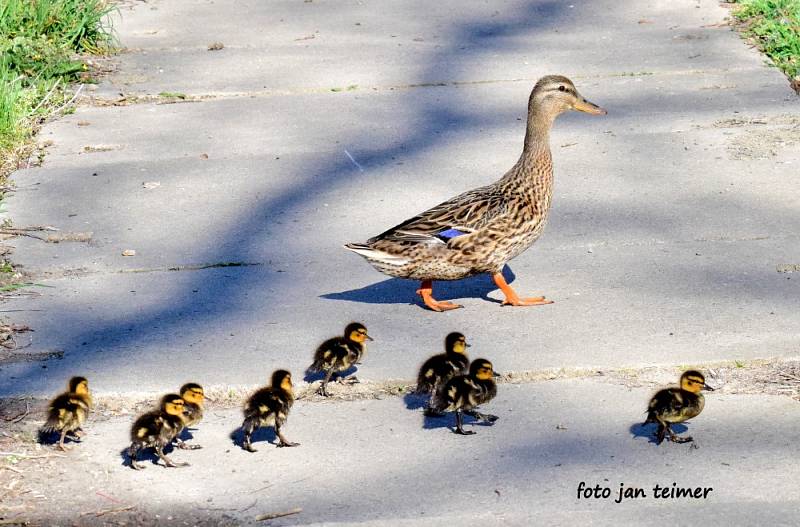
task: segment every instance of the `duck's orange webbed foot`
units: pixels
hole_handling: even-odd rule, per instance
[[[495,283],[501,290],[505,294],[506,298],[502,303],[502,305],[522,306],[530,306],[552,304],[553,300],[547,300],[544,296],[527,298],[520,298],[512,288],[510,287],[501,273],[496,273],[492,275],[492,277]]]
[[[464,306],[446,301],[438,301],[433,298],[432,293],[432,281],[426,280],[422,282],[421,288],[416,291],[422,298],[426,306],[432,310],[439,312],[461,308]]]

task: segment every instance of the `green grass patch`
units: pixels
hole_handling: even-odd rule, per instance
[[[115,7],[105,0],[0,0],[0,160],[2,164],[0,179],[13,169],[20,147],[29,141],[41,121],[66,102],[70,96],[69,84],[86,78],[88,68],[80,55],[87,53],[102,53],[111,49],[113,42],[108,15]]]
[[[159,93],[158,96],[164,98],[169,98],[173,99],[175,98],[185,100],[187,97],[187,95],[183,93],[179,92],[169,92],[165,91]]]
[[[776,66],[781,70],[800,87],[800,0],[736,0],[737,7],[733,11],[734,16],[741,24],[744,34],[752,38],[763,52],[767,54]]]

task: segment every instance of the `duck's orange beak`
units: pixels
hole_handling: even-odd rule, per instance
[[[595,115],[606,115],[607,111],[591,102],[581,97],[580,97],[573,106],[575,110]]]

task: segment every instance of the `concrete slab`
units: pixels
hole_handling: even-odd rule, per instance
[[[180,525],[197,517],[240,525],[256,525],[255,515],[301,507],[303,513],[272,522],[278,525],[465,525],[585,522],[590,525],[643,524],[655,517],[668,522],[748,525],[768,520],[777,526],[794,523],[799,499],[791,482],[800,478],[795,460],[799,452],[794,437],[800,406],[786,397],[710,395],[704,413],[686,426],[699,448],[673,444],[653,445],[646,435],[652,431],[638,427],[650,391],[585,380],[522,385],[501,385],[498,397],[485,408],[501,417],[493,427],[473,426],[478,435],[463,438],[448,431],[449,419],[424,419],[419,410],[408,410],[400,398],[329,404],[298,401],[286,427],[286,436],[302,445],[293,449],[276,449],[266,442],[270,434],[261,434],[256,455],[243,451],[229,439],[242,419],[238,410],[214,410],[192,435],[203,450],[174,452],[172,459],[191,462],[192,467],[168,470],[145,462],[146,470],[136,473],[122,463],[132,417],[119,417],[87,426],[89,436],[64,459],[49,460],[43,471],[28,470],[24,485],[49,497],[21,517],[69,523],[82,513],[137,504],[137,510],[112,515],[115,522],[139,518],[138,524],[150,524],[158,513],[161,525]],[[653,486],[673,486],[712,488],[705,498],[655,499]],[[609,499],[577,499],[579,483],[608,487],[613,494]],[[643,488],[647,497],[614,504],[620,485]],[[92,524],[92,515],[83,515],[80,521]],[[82,479],[86,473],[94,475],[89,483]],[[81,488],[77,494],[65,489]]]
[[[262,383],[276,366],[302,372],[316,344],[351,320],[364,320],[377,339],[358,375],[367,380],[408,379],[451,329],[468,333],[473,357],[488,356],[505,373],[558,368],[620,368],[798,356],[797,278],[780,270],[799,263],[795,168],[800,159],[796,97],[784,78],[722,23],[726,12],[716,1],[577,2],[503,1],[465,7],[459,2],[230,2],[153,0],[123,9],[116,28],[131,53],[119,55],[120,69],[94,90],[74,114],[44,127],[40,138],[51,142],[43,167],[15,173],[16,193],[5,200],[15,225],[54,225],[60,244],[16,238],[14,259],[39,285],[40,296],[12,299],[2,306],[14,322],[35,328],[23,353],[54,353],[60,360],[0,363],[0,396],[51,395],[69,374],[84,373],[99,394],[160,393],[193,378],[209,387],[242,388]],[[796,524],[797,403],[787,398],[714,394],[705,412],[689,426],[701,449],[673,445],[657,448],[634,433],[650,391],[578,380],[504,386],[491,408],[502,420],[462,439],[404,407],[402,399],[298,404],[287,431],[303,447],[248,455],[232,446],[228,435],[239,422],[238,410],[214,409],[196,435],[206,449],[175,455],[192,459],[191,469],[167,471],[153,466],[140,475],[120,465],[130,419],[95,420],[85,443],[65,459],[48,460],[45,472],[25,474],[25,484],[49,498],[28,515],[40,524],[69,523],[103,524],[109,518],[91,513],[130,502],[138,508],[113,519],[138,524],[255,524],[255,514],[302,506],[304,513],[272,524],[345,525],[640,524],[658,519],[677,523]],[[552,134],[557,183],[551,220],[543,238],[506,271],[519,291],[546,293],[556,304],[534,309],[501,308],[487,277],[436,286],[439,297],[459,299],[467,309],[438,315],[415,306],[414,283],[386,279],[339,245],[366,238],[463,190],[497,179],[519,156],[527,96],[536,77],[555,72],[571,75],[585,96],[609,109],[608,117],[563,116]],[[655,483],[714,487],[708,500],[622,503],[576,499],[580,481],[617,488],[620,482],[650,490]],[[89,104],[168,91],[197,96],[200,102],[109,107]]]
[[[715,0],[699,0],[689,5],[660,0],[638,1],[635,7],[611,1],[501,1],[468,6],[450,1],[431,3],[418,0],[387,5],[374,1],[309,1],[300,6],[288,1],[265,2],[242,0],[223,3],[208,1],[150,2],[145,6],[122,10],[119,25],[122,43],[136,52],[121,56],[122,72],[99,92],[109,96],[119,92],[157,94],[165,90],[194,94],[220,94],[322,90],[352,86],[404,86],[409,84],[525,78],[531,81],[554,70],[572,76],[701,70],[758,69],[761,59],[756,51],[743,46],[724,21],[727,11]],[[208,51],[209,44],[223,42],[224,50]],[[186,24],[192,20],[204,20],[203,24]]]

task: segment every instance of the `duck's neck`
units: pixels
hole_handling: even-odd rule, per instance
[[[523,158],[528,154],[536,155],[544,151],[549,152],[549,134],[556,116],[556,114],[540,108],[529,108],[523,152]]]
[[[542,110],[532,109],[529,113],[524,144],[522,153],[517,163],[504,178],[504,183],[514,190],[528,189],[541,196],[548,194],[547,192],[542,193],[540,189],[549,189],[552,185],[552,161],[549,144],[549,132],[556,115]]]

